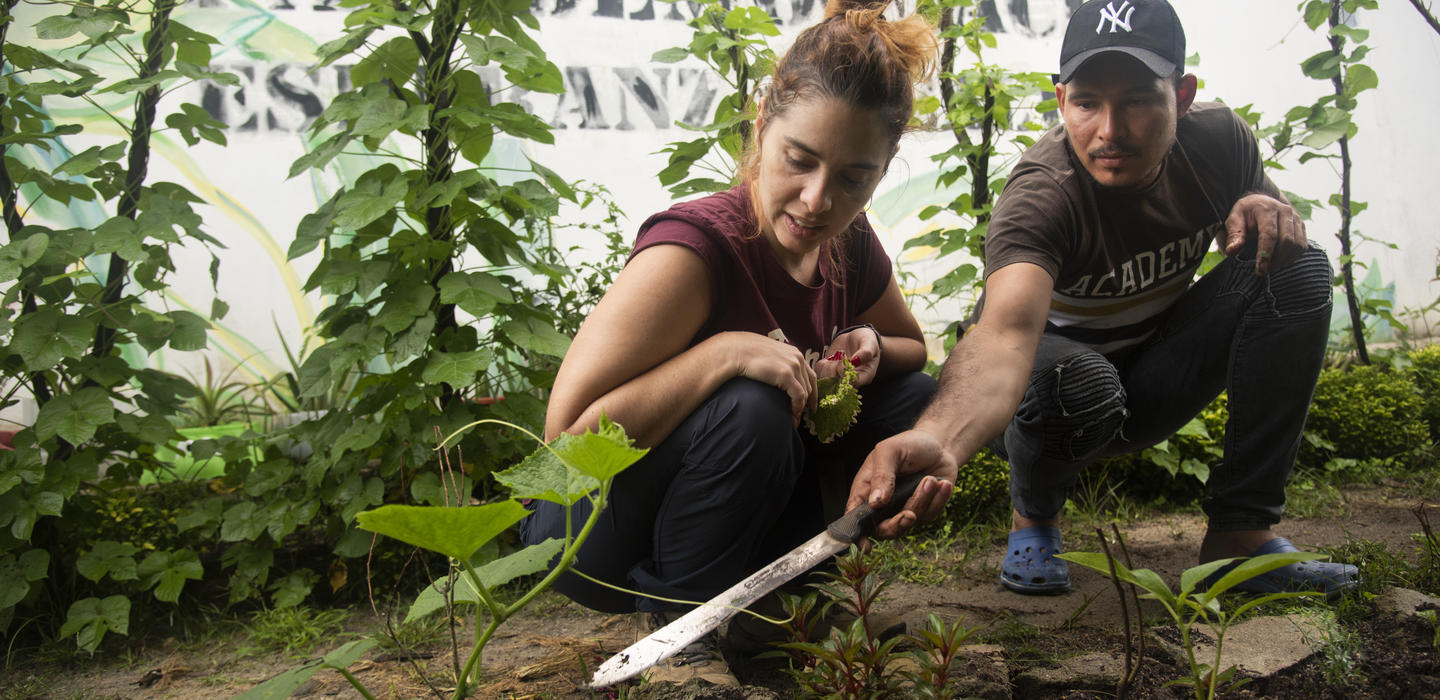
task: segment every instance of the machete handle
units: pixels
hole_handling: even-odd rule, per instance
[[[888,503],[878,509],[873,508],[868,502],[859,505],[828,525],[827,530],[831,535],[842,542],[853,543],[872,531],[876,523],[891,517],[902,510],[907,502],[927,474],[919,472],[900,475]]]

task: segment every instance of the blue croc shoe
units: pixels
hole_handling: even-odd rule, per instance
[[[1334,598],[1345,591],[1355,589],[1359,584],[1358,567],[1337,562],[1315,561],[1305,561],[1291,564],[1275,569],[1237,584],[1231,590],[1262,594],[1305,591],[1321,592],[1328,598]],[[1285,538],[1276,536],[1251,553],[1252,558],[1268,554],[1301,551]],[[1217,571],[1206,579],[1205,585],[1211,585],[1236,565],[1232,564]]]
[[[1063,552],[1061,532],[1057,527],[1037,526],[1009,533],[1007,549],[1001,568],[1001,582],[1007,589],[1026,594],[1058,594],[1066,592],[1070,585],[1068,563],[1054,557]]]

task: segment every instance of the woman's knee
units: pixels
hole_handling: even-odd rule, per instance
[[[794,431],[789,397],[783,390],[756,380],[740,377],[729,380],[714,393],[702,408],[707,426],[714,428],[723,427],[725,433],[763,441],[786,441]]]

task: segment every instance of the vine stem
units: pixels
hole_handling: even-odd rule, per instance
[[[606,481],[602,483],[590,515],[581,530],[563,552],[561,558],[545,577],[510,606],[501,606],[495,602],[468,562],[461,562],[486,606],[491,612],[491,622],[477,637],[476,643],[461,672],[453,699],[459,700],[465,696],[470,678],[479,665],[484,647],[500,625],[526,606],[570,567],[578,553],[579,549],[597,523],[607,501],[610,483]]]
[[[19,237],[24,225],[23,216],[18,207],[18,190],[4,162],[9,145],[0,140],[0,207],[7,230],[8,240],[13,242]],[[44,406],[52,397],[44,371],[37,371],[30,374],[30,388],[38,406]],[[13,10],[19,0],[4,0],[5,15],[12,17],[9,21],[0,23],[0,71],[5,66],[5,50],[9,26],[13,23]],[[34,292],[26,288],[22,294],[22,315],[34,313],[38,308]],[[0,110],[4,109],[11,97],[7,94],[0,94]],[[5,138],[5,120],[0,119],[0,139]]]
[[[141,190],[147,177],[151,133],[161,93],[159,85],[152,85],[136,96],[125,180],[117,205],[117,215],[134,221],[137,217]],[[138,77],[145,79],[157,76],[164,64],[170,24],[170,15],[176,5],[175,0],[157,0],[153,10],[150,28],[145,39],[146,56]],[[102,309],[117,303],[122,296],[128,272],[128,263],[119,253],[111,253],[104,289],[100,303]],[[98,358],[107,356],[115,346],[118,329],[101,324],[97,328],[91,356]]]
[[[1438,34],[1440,34],[1440,22],[1430,10],[1428,7],[1421,4],[1420,0],[1410,0],[1411,3],[1427,22],[1432,29]]]
[[[1359,361],[1366,365],[1370,364],[1364,333],[1364,325],[1355,289],[1351,240],[1351,161],[1347,133],[1341,135],[1338,141],[1341,155],[1341,195],[1340,208],[1341,225],[1337,235],[1341,244],[1341,267],[1354,340]],[[1331,0],[1329,24],[1332,30],[1342,23],[1340,17],[1342,0]],[[1337,99],[1344,97],[1343,69],[1330,79]],[[1344,39],[1339,35],[1332,34],[1329,39],[1330,47],[1337,57],[1341,56]]]

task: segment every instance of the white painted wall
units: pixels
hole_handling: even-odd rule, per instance
[[[285,177],[291,162],[304,152],[303,126],[346,83],[343,66],[307,71],[315,46],[338,35],[344,12],[327,8],[333,0],[264,0],[258,5],[228,0],[197,0],[182,10],[183,21],[222,38],[231,48],[216,55],[219,63],[242,74],[241,89],[192,89],[188,99],[205,97],[213,112],[231,125],[228,149],[161,140],[152,163],[152,176],[182,182],[214,205],[205,213],[208,231],[226,243],[220,293],[233,306],[217,337],[217,350],[264,376],[283,366],[275,325],[295,343],[322,303],[299,291],[315,260],[284,261],[298,219],[326,197],[335,180]],[[692,137],[672,124],[698,103],[706,116],[714,103],[701,99],[706,79],[698,63],[654,64],[648,58],[659,49],[687,44],[691,30],[669,12],[688,17],[688,5],[640,0],[561,0],[571,6],[556,12],[557,0],[540,0],[541,42],[565,75],[570,92],[563,97],[533,95],[523,98],[556,127],[555,144],[530,153],[566,177],[604,183],[629,217],[628,231],[670,201],[653,176],[665,163],[656,152],[667,142]],[[1361,15],[1360,26],[1372,30],[1370,63],[1380,75],[1381,88],[1364,95],[1355,116],[1361,129],[1354,142],[1355,196],[1371,206],[1356,222],[1362,232],[1398,244],[1394,252],[1372,243],[1359,249],[1360,260],[1373,260],[1402,307],[1422,306],[1440,295],[1434,278],[1440,239],[1428,205],[1440,188],[1440,146],[1432,128],[1440,101],[1431,85],[1440,66],[1440,40],[1408,3],[1396,1]],[[1302,77],[1298,62],[1325,47],[1322,38],[1300,24],[1293,0],[1174,0],[1205,83],[1200,97],[1256,106],[1271,119],[1329,89],[1328,85]],[[999,46],[987,58],[1014,69],[1055,71],[1068,0],[1002,0],[996,3]],[[929,155],[950,145],[948,134],[919,134],[909,139],[878,193],[876,204],[931,196],[920,182],[935,169]],[[1272,175],[1283,188],[1321,200],[1337,189],[1338,178],[1327,163],[1319,162]],[[208,256],[184,252],[175,302],[209,309]],[[876,211],[887,247],[898,257],[904,240],[924,229],[913,206],[904,211]],[[822,5],[812,0],[783,0],[768,4],[787,32],[775,45],[787,45],[797,28],[818,19]],[[1335,252],[1336,216],[1327,210],[1310,223],[1311,236]],[[33,37],[32,22],[54,6],[21,5],[12,37]],[[963,300],[920,313],[934,330],[963,312]],[[648,113],[628,87],[639,78],[659,97],[657,110]],[[103,132],[105,123],[80,105],[69,116]],[[901,263],[923,279],[930,268],[910,254]],[[587,110],[581,93],[593,90],[593,108]]]

